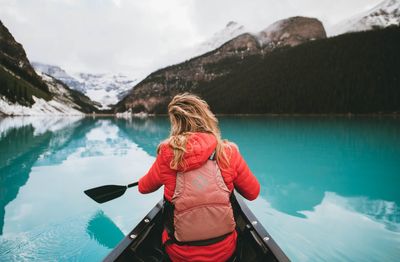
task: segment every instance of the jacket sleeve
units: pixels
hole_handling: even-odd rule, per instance
[[[139,192],[144,194],[153,192],[159,189],[163,184],[160,178],[161,167],[164,163],[163,164],[163,159],[161,154],[158,154],[156,159],[155,161],[145,176],[142,177],[139,181],[138,188]]]
[[[256,177],[252,173],[247,164],[236,147],[235,146],[233,154],[235,171],[236,171],[236,176],[233,182],[236,190],[244,197],[249,200],[253,200],[257,198],[259,194],[260,190],[260,185]]]

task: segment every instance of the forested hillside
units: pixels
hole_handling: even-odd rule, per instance
[[[28,60],[25,52],[21,44],[17,42],[7,28],[6,28],[0,20],[0,94],[6,97],[10,101],[14,103],[18,102],[19,104],[28,106],[34,103],[31,95],[48,100],[52,97],[47,86],[34,71]]]
[[[256,56],[249,57],[239,63],[231,63],[232,69],[231,73],[214,81],[200,85],[197,92],[207,100],[215,112],[222,113],[350,113],[391,113],[400,111],[400,27],[394,27],[381,30],[347,34],[332,38],[306,43],[300,46],[291,48],[278,50],[264,57]],[[227,63],[223,66],[231,66]]]
[[[204,73],[211,72],[216,76],[220,72],[224,72],[221,77],[217,77],[209,81],[199,80],[194,87],[183,81],[180,89],[173,92],[168,92],[168,80],[159,79],[167,86],[162,90],[141,90],[143,97],[136,97],[137,101],[146,100],[146,93],[150,96],[156,94],[157,104],[150,110],[144,106],[132,107],[133,112],[146,111],[150,113],[166,113],[166,106],[174,94],[187,91],[198,94],[208,101],[214,112],[232,114],[251,114],[277,113],[300,114],[360,113],[391,113],[400,111],[400,28],[396,26],[380,30],[353,33],[342,35],[332,38],[311,41],[295,47],[283,47],[264,55],[250,55],[243,58],[237,57],[230,57],[204,66]],[[174,67],[187,67],[187,62]]]
[[[16,41],[10,32],[0,21],[0,114],[9,115],[26,115],[49,114],[77,114],[97,112],[100,105],[92,101],[86,96],[77,91],[71,89],[63,83],[45,74],[38,75],[33,68],[28,59],[25,51],[22,45]]]

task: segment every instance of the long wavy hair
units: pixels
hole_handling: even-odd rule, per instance
[[[171,128],[170,135],[168,142],[173,150],[174,154],[173,160],[171,161],[170,166],[172,169],[177,170],[180,168],[185,169],[186,166],[183,157],[186,150],[186,146],[188,138],[193,132],[199,132],[210,133],[214,135],[217,141],[216,152],[216,160],[220,167],[223,168],[229,165],[229,160],[225,149],[228,145],[227,140],[222,140],[217,118],[215,116],[211,111],[206,101],[195,95],[188,93],[184,93],[175,96],[169,104],[168,109],[169,118],[171,123]]]

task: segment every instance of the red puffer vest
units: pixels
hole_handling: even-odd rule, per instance
[[[212,160],[208,160],[204,165],[197,169],[184,172],[178,172],[176,182],[176,186],[172,201],[173,212],[167,212],[171,216],[173,213],[173,217],[166,219],[166,229],[169,230],[169,237],[173,239],[175,243],[193,245],[209,245],[220,241],[235,230],[236,225],[233,214],[233,210],[230,201],[230,195],[231,193],[225,184],[216,161]],[[173,221],[173,225],[169,225],[167,221]]]
[[[216,139],[212,134],[204,133],[193,133],[188,139],[186,148],[187,152],[184,155],[184,160],[186,164],[186,169],[172,170],[170,167],[170,163],[173,158],[173,151],[169,146],[167,142],[162,143],[158,154],[156,160],[146,175],[140,179],[138,188],[141,193],[150,193],[155,191],[164,184],[164,195],[166,200],[171,201],[175,191],[178,172],[186,172],[200,168],[207,162],[209,157],[216,147]],[[256,178],[251,172],[234,144],[229,144],[226,150],[229,161],[229,167],[225,168],[221,168],[221,175],[226,186],[230,193],[235,188],[239,193],[249,200],[255,199],[258,195],[260,190],[260,186]],[[196,246],[171,244],[166,246],[166,250],[172,261],[225,261],[231,257],[236,247],[236,241],[237,235],[235,230],[230,235],[219,242],[206,246]],[[165,230],[162,237],[162,241],[165,242],[170,238]]]

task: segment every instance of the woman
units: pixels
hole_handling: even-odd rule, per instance
[[[174,97],[168,106],[168,112],[171,124],[170,137],[158,146],[156,160],[146,175],[139,180],[139,192],[144,193],[154,192],[164,184],[164,197],[168,206],[172,206],[170,217],[162,236],[162,241],[165,246],[166,251],[172,261],[227,261],[234,253],[236,246],[237,236],[231,208],[229,201],[229,196],[235,188],[247,200],[254,200],[259,194],[260,186],[256,178],[251,172],[235,144],[222,139],[218,125],[218,121],[205,101],[192,94],[185,93]]]

